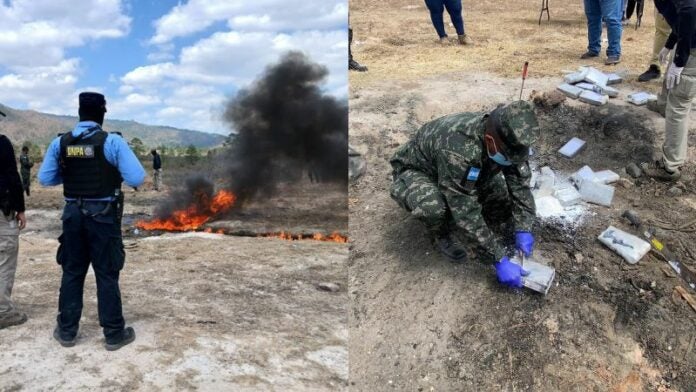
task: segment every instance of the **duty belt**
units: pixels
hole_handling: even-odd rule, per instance
[[[83,215],[90,217],[93,217],[107,215],[111,211],[114,201],[98,200],[91,201],[89,200],[85,200],[78,198],[79,199],[67,201],[70,203],[75,203],[78,207]],[[92,213],[84,207],[84,202],[89,202],[100,203],[98,202],[106,203],[106,206],[100,211]]]

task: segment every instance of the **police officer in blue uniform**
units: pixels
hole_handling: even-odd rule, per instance
[[[125,141],[119,134],[105,132],[101,129],[106,111],[106,102],[102,93],[84,92],[79,95],[79,121],[74,130],[58,137],[50,143],[37,178],[43,186],[54,186],[62,183],[66,202],[62,216],[63,232],[59,239],[57,259],[63,270],[60,292],[57,324],[53,336],[64,347],[75,346],[83,304],[83,286],[90,262],[96,277],[99,320],[104,333],[106,350],[116,350],[134,341],[135,333],[132,327],[126,328],[123,316],[119,283],[119,274],[124,265],[125,255],[121,232],[121,218],[123,205],[122,182],[132,187],[141,185],[146,175],[143,167]]]

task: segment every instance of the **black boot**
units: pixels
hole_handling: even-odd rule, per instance
[[[367,67],[360,64],[356,61],[351,59],[350,61],[349,59],[349,70],[352,70],[360,72],[365,72],[369,69]]]
[[[135,340],[135,333],[133,327],[128,327],[124,329],[121,339],[114,341],[107,341],[105,345],[106,350],[110,351],[114,351],[119,349],[131,343]]]
[[[638,81],[641,82],[645,82],[659,78],[661,74],[660,68],[656,65],[655,64],[651,64],[648,69],[647,71],[646,71],[638,77]]]
[[[451,260],[458,262],[462,262],[466,260],[466,250],[451,234],[447,233],[448,234],[441,234],[435,237],[435,245],[439,251]]]

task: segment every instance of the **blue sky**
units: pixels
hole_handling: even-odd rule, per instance
[[[340,98],[347,97],[347,0],[255,0],[190,0],[186,1],[148,0],[4,0],[0,6],[0,94],[0,103],[20,109],[32,109],[57,114],[76,114],[77,96],[83,90],[101,91],[107,96],[108,117],[226,134],[230,130],[219,120],[225,100],[257,77],[266,65],[275,61],[287,50],[302,50],[313,60],[329,67],[330,74],[324,86],[325,91]]]

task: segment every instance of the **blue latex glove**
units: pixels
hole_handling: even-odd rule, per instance
[[[522,276],[526,276],[530,273],[524,270],[520,265],[511,262],[506,255],[495,265],[497,277],[500,283],[509,287],[513,287],[522,288]]]
[[[516,231],[515,236],[515,248],[523,253],[527,257],[531,256],[533,251],[534,241],[534,236],[530,232],[522,231]]]

